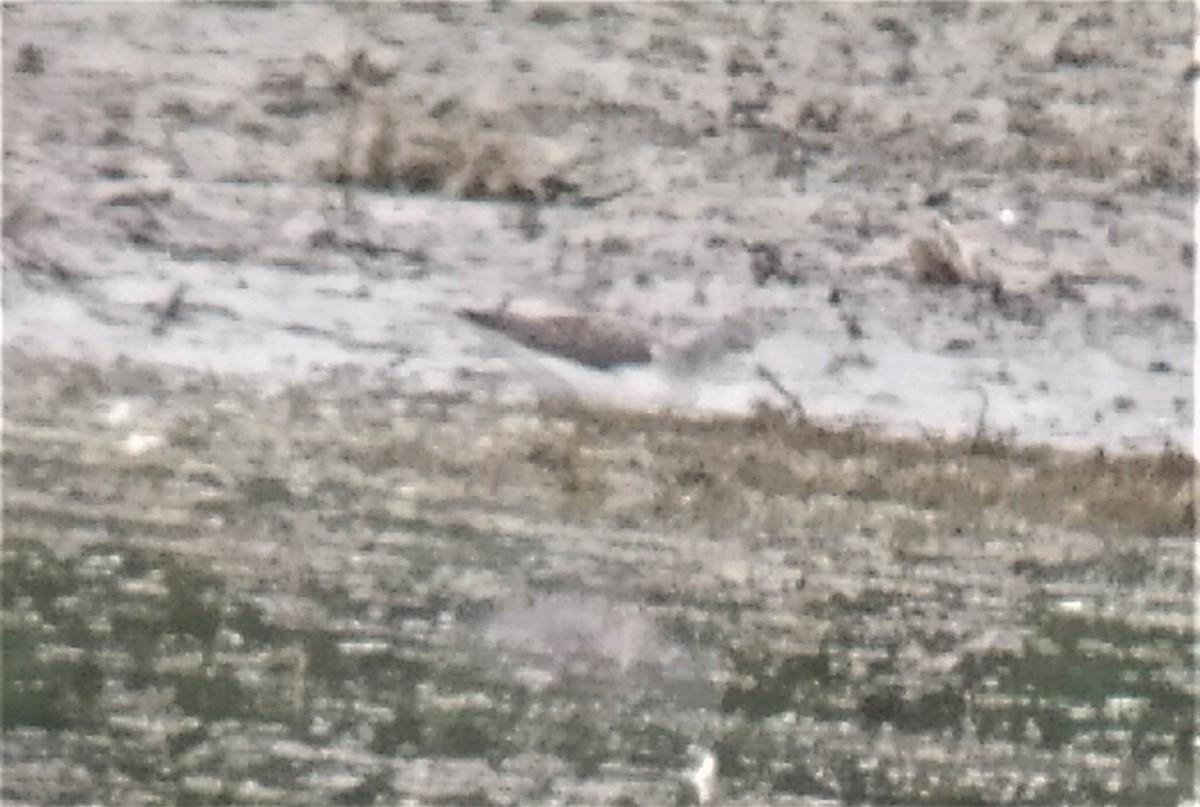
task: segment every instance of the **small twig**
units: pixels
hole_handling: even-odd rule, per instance
[[[974,434],[971,441],[970,449],[972,453],[980,453],[992,448],[997,444],[996,440],[988,437],[987,430],[987,417],[989,405],[989,399],[985,389],[980,384],[974,388],[980,395],[982,403]]]
[[[989,399],[985,390],[980,384],[975,387],[981,398],[981,408],[976,428],[976,437],[977,439],[986,434],[986,422],[989,404]]]
[[[764,380],[789,403],[795,415],[800,418],[805,418],[805,408],[797,395],[785,387],[777,375],[762,364],[757,364],[756,369],[757,375]]]
[[[573,206],[580,208],[589,209],[614,200],[628,193],[637,187],[637,181],[631,181],[619,187],[602,194],[589,195],[579,194]]]
[[[168,326],[178,320],[185,304],[184,298],[188,287],[187,283],[181,282],[175,288],[168,302],[160,311],[155,324],[152,329],[152,335],[161,336],[166,330]]]

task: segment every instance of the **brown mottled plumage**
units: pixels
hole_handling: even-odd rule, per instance
[[[473,323],[498,332],[527,347],[564,358],[601,370],[621,365],[649,364],[653,360],[649,344],[644,336],[631,329],[624,329],[580,315],[551,315],[535,317],[523,316],[504,309],[481,310],[475,309],[461,309],[456,313]]]

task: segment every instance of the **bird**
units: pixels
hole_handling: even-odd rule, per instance
[[[524,316],[502,307],[490,310],[464,308],[458,311],[460,316],[487,329],[505,334],[514,341],[527,347],[549,354],[558,355],[592,368],[606,370],[622,365],[648,365],[653,358],[649,342],[644,335],[629,329],[621,329],[597,319],[577,314],[555,314],[539,317]]]
[[[533,382],[541,391],[582,401],[626,408],[660,409],[692,406],[699,396],[701,384],[714,380],[711,370],[731,354],[749,351],[757,341],[750,324],[735,317],[679,345],[658,344],[641,330],[594,314],[553,308],[532,300],[517,304],[510,300],[492,308],[458,308],[457,316],[491,334],[499,335],[503,344],[516,349],[507,352],[524,367],[533,370]]]

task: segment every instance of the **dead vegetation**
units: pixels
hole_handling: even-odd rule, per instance
[[[683,469],[674,474],[660,470],[657,476],[684,487],[713,486],[719,480],[734,480],[746,489],[767,495],[864,497],[903,503],[918,510],[951,513],[957,526],[978,528],[999,510],[1024,521],[1108,534],[1169,535],[1190,534],[1195,528],[1194,487],[1196,462],[1180,449],[1166,447],[1158,454],[1108,456],[1104,452],[1082,455],[1040,447],[1022,446],[1002,436],[983,433],[961,438],[929,436],[920,438],[888,437],[860,428],[830,428],[791,413],[763,409],[751,418],[703,418],[567,408],[558,414],[576,420],[603,456],[622,442],[652,441],[656,463]],[[720,470],[712,478],[686,471],[697,467]]]
[[[985,280],[976,262],[970,259],[960,240],[946,220],[939,220],[935,234],[931,237],[915,237],[909,241],[908,252],[913,268],[913,278],[919,283],[933,285],[956,285],[973,281],[978,282]]]
[[[774,280],[793,286],[798,285],[801,279],[799,272],[784,268],[780,249],[776,244],[764,241],[746,242],[746,248],[751,257],[751,265],[750,270],[756,285],[763,286]]]
[[[821,497],[894,503],[933,516],[942,527],[973,529],[1000,519],[1112,535],[1187,535],[1195,531],[1195,460],[1172,446],[1153,454],[1082,454],[1020,444],[985,430],[961,438],[886,436],[861,427],[830,427],[806,419],[799,402],[787,412],[765,408],[750,417],[692,416],[599,409],[572,402],[546,402],[535,412],[479,412],[469,403],[438,405],[437,415],[416,434],[381,432],[367,440],[355,431],[330,430],[314,415],[281,400],[245,406],[288,427],[268,430],[281,458],[295,451],[290,434],[303,434],[305,461],[314,468],[354,465],[366,474],[397,474],[411,462],[423,485],[439,485],[441,476],[483,491],[496,503],[513,494],[527,506],[526,485],[546,497],[554,517],[609,520],[649,527],[690,521],[748,532],[770,510],[804,508]],[[65,417],[82,405],[88,423],[96,398],[115,394],[160,395],[163,379],[134,366],[117,366],[98,376],[91,365],[59,361],[53,365],[6,350],[6,402],[15,423],[30,406]],[[388,421],[375,396],[358,396],[332,387],[311,391],[319,399],[337,403],[342,423]],[[252,436],[263,424],[250,418],[224,424],[222,439],[176,447],[191,455],[260,442],[269,435]],[[92,391],[76,404],[65,397],[82,379]],[[391,458],[380,466],[380,452]],[[423,406],[415,399],[406,408]]]
[[[84,275],[57,255],[53,243],[47,243],[40,234],[58,224],[55,216],[30,199],[14,194],[12,198],[5,197],[6,207],[2,226],[4,251],[8,264],[21,274],[22,278],[36,288],[69,287],[75,286]]]
[[[19,48],[15,72],[19,74],[40,75],[45,71],[45,62],[44,51],[36,45],[26,43]]]
[[[817,733],[852,730],[853,753],[871,759],[881,721],[895,721],[901,743],[943,730],[942,747],[957,748],[956,726],[971,724],[971,754],[1008,735],[982,733],[1000,722],[1051,724],[1041,712],[979,709],[980,742],[966,712],[975,670],[986,670],[1020,698],[1063,692],[1058,670],[1079,668],[1081,698],[1111,691],[1126,696],[1190,704],[1187,684],[1147,684],[1129,696],[1128,681],[1148,674],[1141,656],[1124,668],[1083,650],[1081,636],[1135,659],[1134,652],[1164,658],[1162,681],[1187,681],[1194,460],[1179,451],[1111,458],[1019,446],[999,436],[888,438],[860,428],[830,428],[786,412],[763,410],[751,417],[688,417],[547,404],[531,412],[427,395],[407,398],[359,388],[349,378],[312,383],[273,396],[236,377],[201,376],[119,362],[108,367],[5,350],[5,582],[15,585],[13,643],[19,723],[56,742],[54,754],[69,759],[129,760],[129,770],[169,742],[197,742],[206,753],[181,755],[168,778],[149,771],[139,786],[177,802],[193,801],[191,772],[230,758],[223,737],[236,736],[240,760],[248,746],[272,760],[282,744],[316,754],[328,741],[308,728],[352,714],[355,735],[373,738],[348,778],[343,771],[302,788],[314,804],[340,800],[329,784],[357,781],[366,800],[399,802],[427,777],[405,775],[411,757],[482,764],[487,754],[506,762],[527,749],[580,765],[589,786],[604,759],[628,759],[647,730],[693,722],[720,700],[718,747],[733,759],[826,759],[829,732],[806,748],[772,737],[766,717],[803,714]],[[726,654],[737,677],[706,685],[696,707],[657,707],[627,682],[660,656],[656,630],[673,637],[678,625],[720,654],[696,667],[707,681]],[[504,676],[511,663],[478,647],[533,654],[565,644],[569,671],[615,671],[623,701],[587,679],[585,689],[512,686]],[[1027,623],[1026,608],[1054,597],[1060,583],[1133,604],[1141,621],[1096,620],[1065,610]],[[1191,737],[1185,711],[1163,708],[1155,728],[1165,757]],[[861,680],[837,671],[882,646],[918,648]],[[575,698],[604,704],[604,716],[583,726],[595,747],[544,739],[559,730],[573,739],[580,731]],[[727,767],[723,781],[747,791],[770,777],[768,765]],[[940,770],[999,766],[1013,751],[981,758],[952,755]],[[963,636],[1016,635],[1016,652],[964,644]],[[525,601],[510,580],[565,595]],[[295,766],[276,765],[281,795],[294,789]],[[15,753],[41,753],[29,733],[15,734]],[[463,783],[459,803],[485,803],[484,790]],[[44,782],[27,777],[16,784],[49,800]],[[1057,773],[1063,758],[1021,750]],[[922,662],[957,657],[954,669],[937,672]],[[72,650],[48,664],[40,645]],[[916,717],[951,695],[932,723]],[[109,695],[148,692],[154,701]],[[645,611],[606,604],[645,603]]]
[[[460,110],[453,101],[428,108],[390,91],[367,92],[353,101],[333,159],[319,166],[319,174],[327,181],[356,184],[473,199],[498,199],[527,202],[551,202],[580,192],[579,181],[571,175],[576,156],[561,144],[526,133],[512,133],[492,129],[476,115]]]

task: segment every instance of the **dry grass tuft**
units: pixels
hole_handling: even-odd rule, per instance
[[[491,130],[469,113],[435,117],[417,104],[381,91],[357,100],[337,146],[336,158],[319,166],[319,174],[327,181],[400,189],[421,193],[437,193],[461,198],[548,202],[579,191],[579,183],[569,175],[575,159],[565,147],[543,138]]]
[[[761,409],[751,416],[702,416],[600,409],[571,400],[545,403],[535,411],[499,411],[470,404],[413,400],[399,422],[390,399],[384,403],[335,385],[312,392],[342,413],[333,421],[291,399],[268,399],[231,381],[219,384],[169,382],[175,414],[159,425],[168,431],[192,412],[209,412],[213,395],[236,396],[245,415],[222,423],[200,422],[193,438],[135,462],[221,466],[246,480],[275,475],[291,490],[319,489],[362,507],[407,511],[459,513],[478,508],[581,523],[614,524],[642,529],[698,528],[714,539],[793,540],[806,525],[837,532],[871,514],[883,525],[905,518],[930,534],[1025,533],[1037,526],[1116,537],[1192,535],[1195,530],[1196,459],[1179,449],[1111,456],[1099,451],[1085,454],[1028,446],[983,432],[958,438],[887,436],[863,428],[827,427],[808,419],[801,408]],[[115,438],[95,432],[96,402],[116,394],[156,395],[168,382],[138,365],[98,368],[87,363],[47,362],[8,347],[5,366],[6,396],[14,424],[42,423],[49,412],[57,435],[71,433],[95,452]],[[29,430],[22,451],[59,456],[61,439],[42,445]],[[142,504],[132,500],[120,506],[132,521],[142,518]],[[277,463],[264,470],[261,446],[270,444]],[[152,489],[154,508],[165,508],[162,492]],[[207,483],[197,481],[206,499],[213,494]],[[119,467],[129,470],[132,461],[120,454]]]
[[[981,272],[975,262],[970,259],[960,240],[946,220],[939,220],[936,234],[932,238],[916,237],[909,242],[908,251],[914,272],[913,277],[919,283],[934,285],[955,285],[983,280]]]
[[[20,74],[41,75],[45,69],[45,62],[44,51],[36,45],[28,43],[21,46],[19,50],[15,71]]]
[[[913,265],[915,279],[923,284],[954,285],[963,282],[965,278],[953,261],[946,256],[937,242],[923,238],[915,238],[909,241],[908,252]]]
[[[999,436],[936,437],[908,438],[875,434],[861,428],[829,428],[812,422],[799,413],[765,409],[750,417],[698,417],[585,409],[575,406],[543,417],[565,416],[590,434],[590,443],[609,456],[617,444],[652,444],[654,462],[645,470],[661,487],[656,500],[678,504],[715,490],[731,509],[728,519],[706,511],[701,522],[728,524],[744,513],[746,494],[805,499],[825,495],[877,501],[888,500],[924,511],[944,512],[965,528],[980,527],[1001,512],[1020,521],[1120,535],[1186,535],[1195,531],[1196,460],[1177,449],[1166,448],[1160,453],[1109,456],[1101,452],[1085,455],[1036,446],[1023,446]],[[731,486],[740,488],[737,496],[729,495]]]

